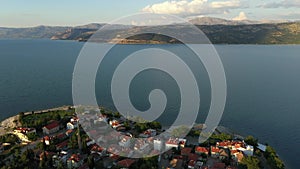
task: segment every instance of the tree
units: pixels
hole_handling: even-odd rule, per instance
[[[26,150],[25,150],[22,154],[20,159],[24,166],[29,166],[27,167],[33,166],[32,160],[33,162],[34,160],[34,151],[32,149],[28,149]]]
[[[267,146],[266,150],[264,154],[264,155],[266,158],[269,165],[273,167],[271,168],[278,169],[283,169],[285,168],[284,164],[282,160],[280,160],[275,151],[272,147],[268,146]]]
[[[178,137],[183,137],[188,134],[189,130],[190,129],[186,126],[180,126],[176,128],[171,131],[171,135],[174,137],[180,138]]]
[[[29,140],[36,141],[38,137],[36,133],[28,133],[27,136]]]
[[[22,122],[25,115],[24,116],[24,112],[21,112],[17,115],[19,115],[19,121]]]
[[[258,145],[258,140],[253,137],[253,136],[250,135],[246,137],[244,141],[248,144],[252,146],[257,147]]]
[[[93,157],[91,156],[89,156],[87,160],[87,163],[89,167],[89,169],[94,169],[95,165],[95,162]]]
[[[259,164],[260,162],[258,158],[257,160],[257,157],[250,156],[248,157],[244,157],[241,162],[241,164],[240,162],[241,167],[246,167],[248,169],[260,169]]]
[[[149,124],[152,129],[156,129],[157,130],[162,128],[161,124],[159,122],[153,121],[154,122],[150,122],[150,124]]]

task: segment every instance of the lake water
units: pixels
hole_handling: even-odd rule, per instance
[[[283,46],[279,45],[215,45],[223,63],[227,80],[228,90],[227,101],[221,124],[245,135],[254,135],[263,143],[267,143],[273,146],[289,168],[297,168],[300,164],[298,159],[300,140],[300,74],[300,45]],[[84,43],[69,41],[31,40],[0,40],[0,120],[23,111],[29,111],[43,109],[72,104],[72,75],[74,66],[79,53]],[[138,75],[129,90],[133,96],[132,101],[136,108],[142,110],[148,108],[147,95],[153,88],[159,88],[165,91],[168,98],[168,103],[166,111],[160,118],[161,121],[167,123],[173,119],[178,108],[178,88],[171,77],[161,72],[154,70],[150,70]],[[117,50],[122,52],[112,52],[101,68],[105,69],[108,73],[97,75],[96,84],[97,97],[100,104],[112,108],[113,106],[108,86],[113,70],[126,54],[150,46],[136,45],[124,46],[120,45]],[[210,91],[207,74],[201,66],[196,67],[193,60],[184,60],[197,72],[198,80],[202,84],[200,88],[201,98],[201,105],[198,122],[202,122],[208,109],[210,100]],[[159,45],[160,48],[174,51],[178,50],[178,45]]]

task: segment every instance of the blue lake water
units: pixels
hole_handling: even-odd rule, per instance
[[[268,46],[260,45],[215,45],[223,63],[226,75],[228,88],[227,101],[221,124],[245,135],[254,135],[263,143],[267,143],[273,146],[289,168],[296,168],[300,166],[300,162],[297,158],[299,153],[300,137],[300,75],[300,45],[272,45]],[[72,74],[77,57],[84,43],[69,41],[31,40],[0,40],[0,120],[23,111],[30,111],[72,104]],[[147,109],[149,105],[147,98],[150,91],[154,88],[159,88],[165,91],[168,98],[167,109],[160,119],[163,122],[167,123],[175,118],[178,107],[178,88],[171,77],[159,71],[150,70],[138,75],[132,84],[130,91],[133,96],[132,101],[137,109]],[[113,52],[104,61],[103,69],[108,71],[104,74],[98,74],[96,80],[96,91],[98,100],[101,105],[114,108],[109,94],[108,85],[114,69],[127,53],[147,47],[147,45],[132,45],[124,47],[120,45],[117,52]],[[209,85],[207,74],[202,66],[196,67],[193,59],[186,58],[187,64],[193,67],[193,71],[197,72],[198,80],[202,84],[200,89],[201,97],[201,105],[198,122],[202,122],[209,107],[210,99]],[[178,50],[178,45],[159,45],[160,48],[174,51]],[[189,55],[184,51],[180,51],[184,54]]]

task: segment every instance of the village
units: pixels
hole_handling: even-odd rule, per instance
[[[240,168],[247,165],[247,161],[252,160],[258,163],[252,165],[266,165],[259,160],[264,158],[262,154],[266,151],[267,146],[259,143],[252,137],[240,138],[224,133],[216,132],[205,142],[200,144],[194,139],[200,136],[194,133],[200,133],[204,125],[194,127],[186,137],[178,137],[178,133],[170,133],[161,137],[156,137],[165,131],[158,122],[152,122],[140,124],[134,121],[128,120],[118,113],[114,113],[103,109],[100,113],[90,108],[82,110],[80,115],[74,113],[74,108],[70,108],[68,115],[63,118],[52,119],[45,125],[40,128],[34,128],[23,126],[18,127],[8,133],[16,135],[19,139],[19,144],[23,146],[18,150],[20,154],[29,151],[34,154],[31,165],[35,165],[39,168],[66,168],[70,169],[111,168],[151,168],[174,169],[231,169]],[[9,166],[14,162],[11,154],[2,159],[4,166]],[[1,153],[5,151],[5,145],[10,143],[1,143]],[[103,131],[111,130],[111,132],[103,132]],[[145,158],[139,158],[145,154]],[[144,139],[135,139],[135,137],[142,138]],[[25,116],[31,116],[35,114],[30,114]]]

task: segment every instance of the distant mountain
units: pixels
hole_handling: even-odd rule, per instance
[[[24,28],[6,28],[0,27],[0,38],[50,38],[55,35],[56,35],[61,32],[63,32],[70,28],[71,27],[61,27],[43,26],[36,26],[38,27]]]
[[[300,44],[300,22],[291,22],[277,23],[273,21],[235,21],[209,17],[198,17],[189,21],[198,27],[205,33],[212,43],[217,44]],[[55,40],[68,40],[87,41],[97,30],[105,25],[105,24],[92,23],[87,25],[72,27],[61,27],[41,26],[29,28],[0,28],[0,38],[47,38]],[[173,30],[175,29],[178,32],[182,32],[180,36],[184,36],[187,34],[185,25],[176,24],[172,25],[145,27],[126,25],[110,25],[110,29],[106,30],[99,41],[103,42],[134,43],[179,43],[177,40],[166,36],[153,34],[148,34],[136,35],[121,41],[114,35],[122,34],[126,29],[126,31],[133,34],[142,30],[147,29],[155,30],[157,32],[164,29]],[[172,29],[168,28],[172,27]]]
[[[263,24],[237,24],[233,25],[231,24],[227,25],[223,24],[205,25],[197,25],[206,35],[212,43],[217,44],[300,44],[300,22],[291,22],[287,23]],[[125,43],[181,43],[174,39],[166,36],[153,34],[148,34],[136,35],[129,38],[121,40],[113,36],[118,34],[122,34],[123,28],[118,30],[112,30],[106,31],[99,41],[108,43],[112,42]],[[94,34],[96,30],[84,29],[75,29],[71,28],[66,32],[57,36],[53,39],[86,41]],[[152,27],[150,28],[156,32],[158,32],[163,29],[171,30],[175,30],[178,32],[182,32],[180,36],[184,36],[189,32],[185,32],[185,25],[170,25],[168,26],[160,26]],[[149,27],[131,27],[126,33],[130,34],[134,34],[134,32],[139,32],[144,29],[150,29]]]
[[[290,21],[284,20],[262,20],[258,21],[252,20],[230,20],[218,18],[212,17],[195,17],[197,18],[190,19],[189,22],[196,25],[245,25],[260,24],[264,24],[287,23]]]

